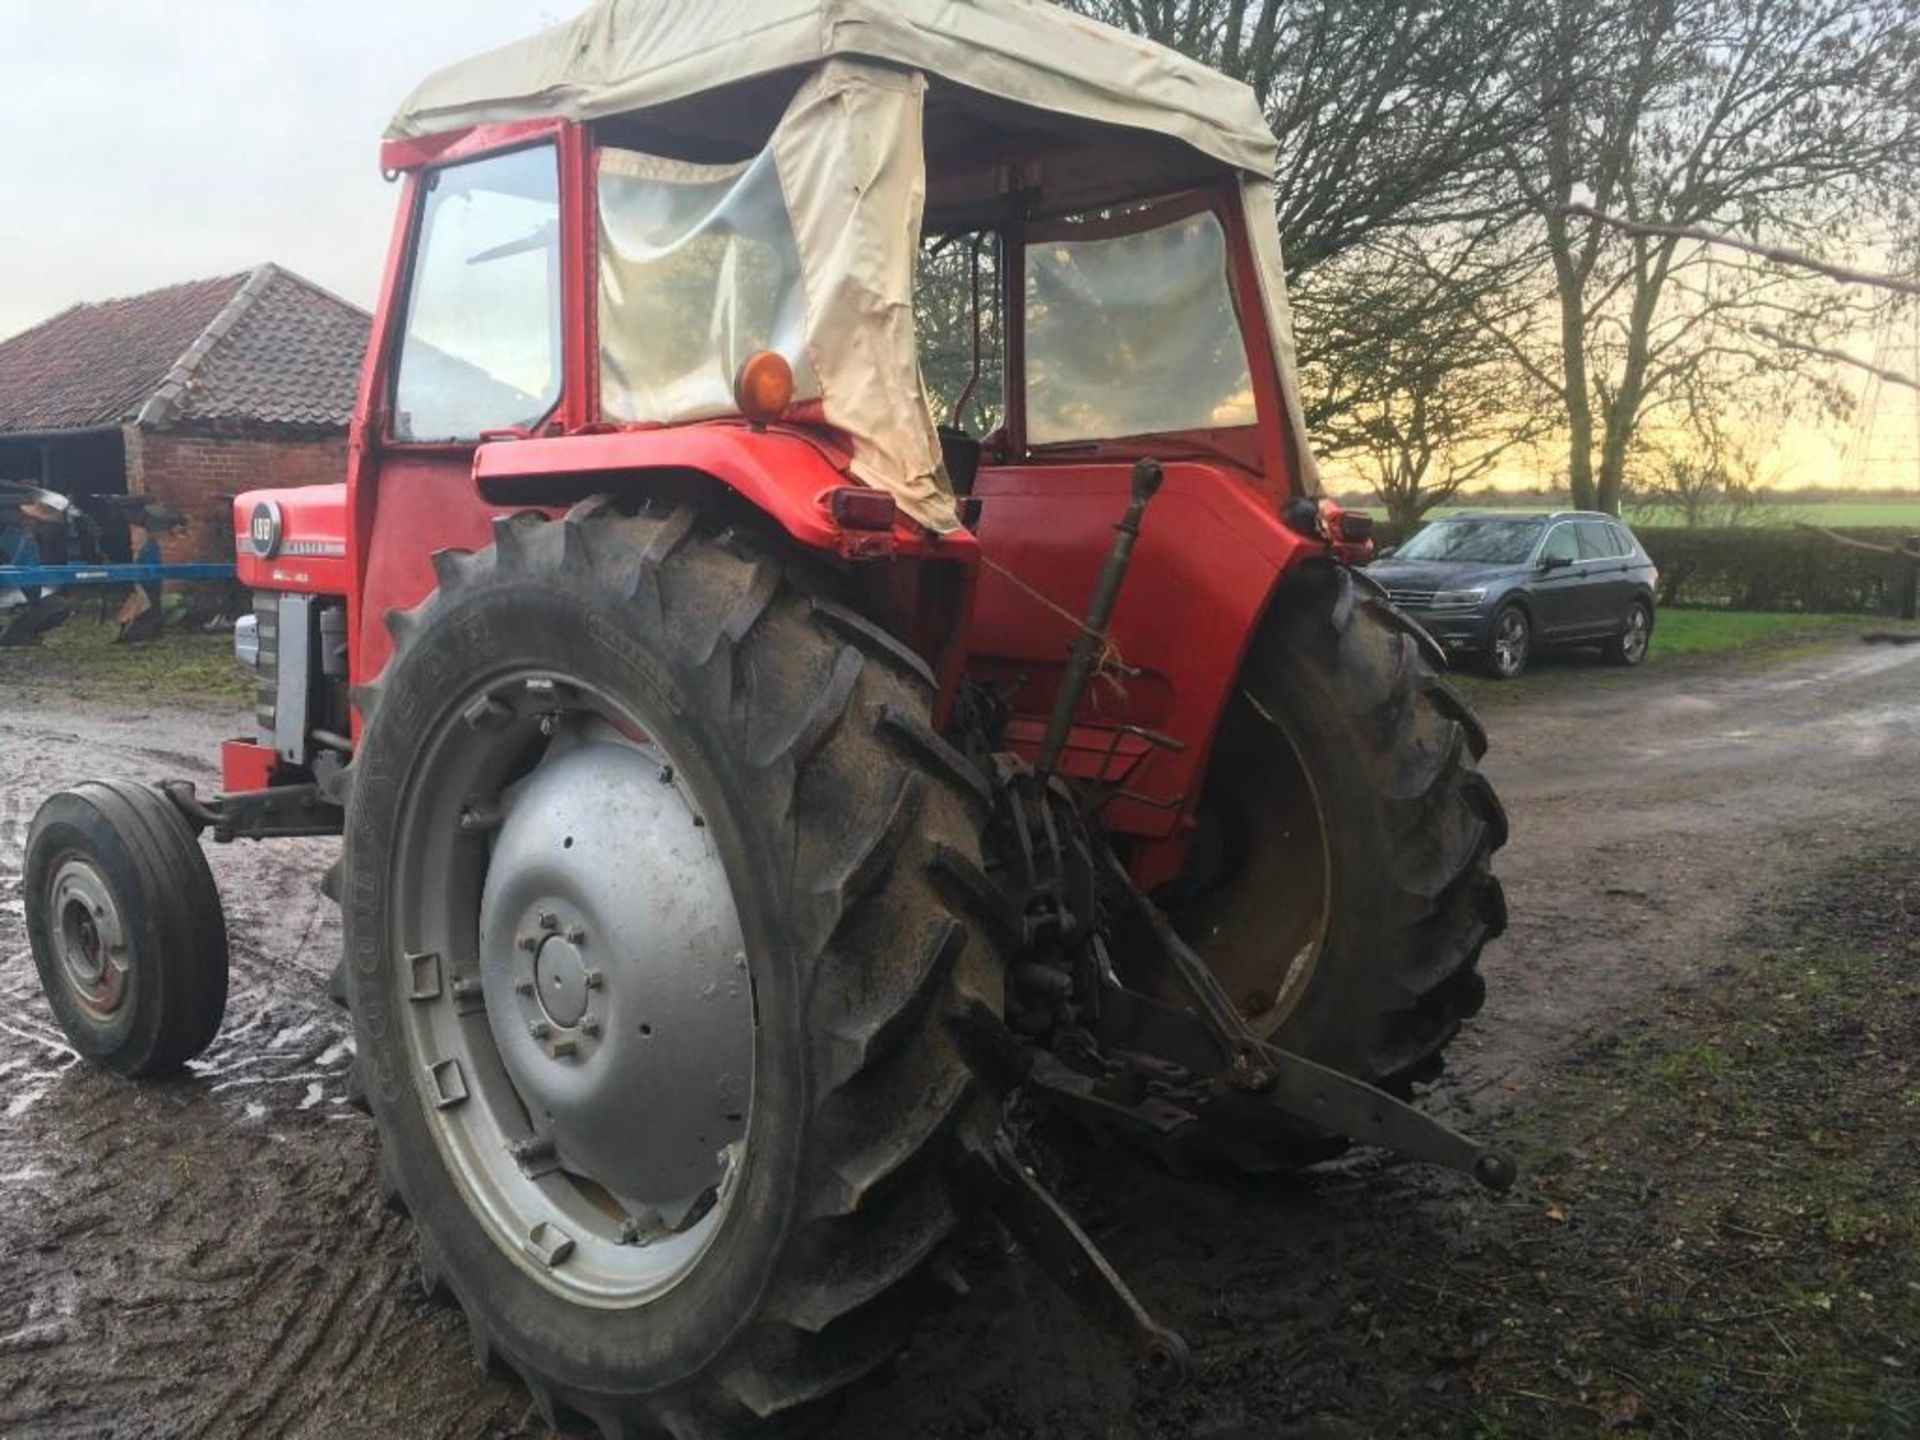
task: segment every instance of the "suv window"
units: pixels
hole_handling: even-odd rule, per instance
[[[1613,522],[1609,527],[1620,555],[1631,557],[1637,554],[1637,543],[1629,531],[1624,526]]]
[[[1580,559],[1617,558],[1622,552],[1618,549],[1612,526],[1605,521],[1581,521],[1577,526]]]
[[[473,440],[488,429],[532,425],[548,413],[558,398],[561,380],[558,166],[554,146],[544,145],[449,166],[430,174],[420,220],[394,395],[393,437],[403,441]]]
[[[1580,559],[1579,548],[1574,525],[1564,523],[1555,526],[1550,532],[1541,552],[1541,559],[1562,558],[1570,562]]]

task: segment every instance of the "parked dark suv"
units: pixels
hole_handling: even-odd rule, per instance
[[[1648,556],[1622,522],[1603,514],[1569,511],[1546,513],[1481,511],[1463,513],[1430,523],[1368,568],[1397,606],[1421,623],[1451,654],[1477,659],[1492,676],[1510,679],[1520,674],[1537,648],[1596,644],[1613,663],[1636,666],[1645,657],[1654,624],[1657,572]]]

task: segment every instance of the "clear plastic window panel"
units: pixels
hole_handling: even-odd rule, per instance
[[[397,439],[420,442],[473,440],[487,430],[533,425],[551,410],[559,395],[561,375],[558,170],[553,147],[541,146],[444,168],[428,179],[395,387],[393,432]]]
[[[1128,236],[1031,242],[1025,256],[1025,348],[1027,440],[1034,445],[1252,425],[1257,416],[1248,359],[1229,283],[1226,237],[1216,216],[1203,212]]]
[[[800,258],[771,152],[741,166],[698,166],[618,149],[601,152],[598,195],[600,216],[599,317],[602,410],[609,421],[669,423],[734,413],[733,384],[742,361],[756,350],[773,350],[787,359],[794,372],[796,401],[819,397],[819,385],[805,348],[806,312]]]

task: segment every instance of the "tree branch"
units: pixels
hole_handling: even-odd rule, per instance
[[[1712,245],[1735,249],[1774,263],[1807,269],[1844,282],[1881,288],[1904,294],[1920,295],[1920,281],[1889,274],[1862,270],[1836,265],[1785,247],[1765,246],[1695,226],[1676,226],[1633,221],[1613,216],[1587,204],[1571,204],[1563,207],[1563,213],[1571,217],[1586,218],[1635,236],[1655,236],[1693,240]]]

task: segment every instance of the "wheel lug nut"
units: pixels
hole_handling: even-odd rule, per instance
[[[575,1055],[577,1048],[577,1041],[571,1036],[559,1036],[552,1039],[549,1043],[549,1053],[554,1058],[561,1058]]]
[[[537,1040],[545,1040],[552,1034],[552,1026],[544,1021],[534,1021],[529,1024],[528,1030],[531,1037]]]
[[[523,978],[515,982],[514,988],[517,993],[523,996],[530,996],[534,993],[535,987],[533,980],[529,978]]]
[[[581,1033],[589,1037],[599,1036],[601,1029],[600,1022],[594,1017],[588,1016],[582,1018],[578,1026]]]
[[[558,919],[552,911],[543,910],[538,913],[537,920],[540,929],[547,931],[554,931],[558,926]]]
[[[569,942],[577,946],[584,943],[587,937],[584,927],[577,925],[573,925],[566,930],[565,937]]]
[[[604,977],[601,971],[594,969],[584,971],[584,985],[589,990],[594,990],[602,988],[604,981]]]
[[[516,945],[520,950],[531,953],[537,950],[539,942],[537,936],[531,933],[523,933],[516,938]]]

